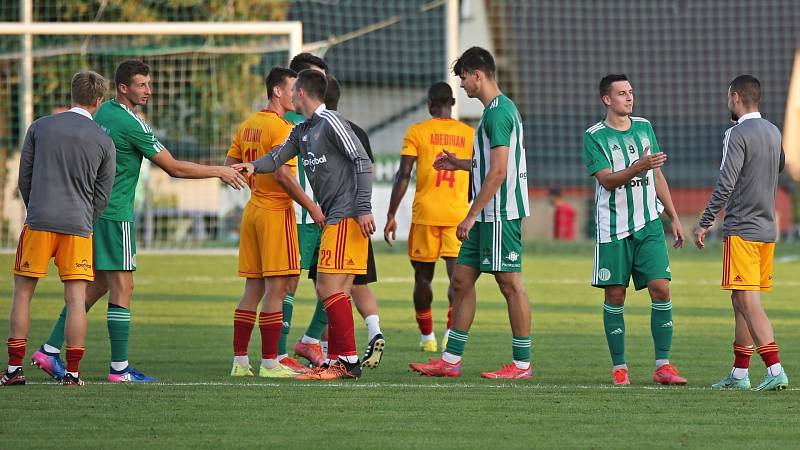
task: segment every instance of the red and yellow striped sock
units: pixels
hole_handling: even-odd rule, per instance
[[[278,349],[279,341],[283,324],[283,315],[282,310],[275,312],[261,312],[259,316],[259,326],[261,334],[262,348],[262,359],[276,359],[278,354]]]
[[[753,345],[747,346],[740,345],[734,342],[733,347],[735,358],[733,366],[735,368],[740,368],[745,369],[749,368],[750,359],[754,351]]]
[[[777,344],[774,341],[770,343],[759,347],[758,346],[757,351],[761,357],[767,367],[769,367],[780,362]]]
[[[26,350],[26,346],[27,340],[23,338],[24,339],[12,338],[8,338],[7,342],[8,356],[8,366],[21,366]]]
[[[329,352],[346,357],[358,355],[355,342],[354,327],[352,308],[349,296],[342,292],[330,296],[322,302],[328,315],[329,321],[328,327],[329,331]]]
[[[421,334],[426,336],[433,333],[433,327],[432,312],[431,308],[426,308],[424,309],[416,309],[416,319]]]
[[[66,371],[73,373],[78,373],[79,371],[80,362],[83,357],[85,351],[84,347],[76,347],[66,346]]]
[[[246,356],[248,353],[248,348],[250,339],[255,323],[257,315],[255,311],[236,309],[234,314],[233,331],[233,348],[235,356]]]

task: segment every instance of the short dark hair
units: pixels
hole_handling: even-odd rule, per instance
[[[559,187],[550,187],[548,190],[548,196],[558,198],[562,196],[562,189]]]
[[[474,72],[476,70],[480,70],[485,73],[488,77],[493,78],[496,70],[495,62],[493,57],[489,51],[480,47],[475,46],[468,49],[455,61],[453,68],[453,73],[457,76],[461,76],[462,74]]]
[[[430,107],[449,107],[455,105],[455,100],[452,89],[449,84],[442,82],[437,82],[430,86],[427,95],[427,100],[429,103]]]
[[[268,99],[272,98],[274,87],[283,85],[283,84],[287,78],[297,78],[297,73],[293,70],[280,67],[273,67],[265,78],[265,83]]]
[[[128,60],[119,64],[115,71],[114,79],[115,87],[123,84],[127,86],[131,84],[132,78],[136,75],[142,75],[147,76],[150,72],[150,66],[139,60]]]
[[[326,75],[327,82],[325,95],[324,100],[327,109],[334,110],[334,111],[338,109],[338,104],[340,97],[341,93],[340,89],[340,85],[337,79],[331,74]]]
[[[301,71],[315,67],[321,68],[323,70],[327,73],[328,67],[323,59],[307,52],[302,52],[293,57],[290,63],[289,68],[299,74]]]
[[[77,72],[72,78],[71,83],[71,102],[76,105],[93,106],[98,98],[102,99],[105,95],[108,89],[107,80],[96,72],[90,71]]]
[[[313,69],[305,69],[298,73],[298,77],[295,85],[295,89],[302,89],[306,94],[315,99],[322,101],[324,101],[327,88],[327,80],[325,75],[318,71]]]
[[[731,82],[730,87],[731,92],[736,92],[741,96],[743,104],[747,106],[756,106],[759,104],[761,97],[761,86],[758,79],[751,75],[739,75]]]
[[[608,74],[602,78],[599,84],[599,91],[600,97],[602,97],[609,94],[611,87],[614,82],[621,81],[629,81],[628,77],[624,74]]]

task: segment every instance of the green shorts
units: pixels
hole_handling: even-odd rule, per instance
[[[134,223],[98,218],[94,226],[94,264],[96,270],[121,271],[136,271],[136,247]]]
[[[473,267],[483,272],[521,272],[522,263],[521,218],[512,220],[502,220],[498,222],[476,222],[469,234],[467,240],[462,243],[457,260],[457,264]]]
[[[300,254],[300,265],[302,270],[308,270],[317,262],[322,230],[315,224],[297,224],[297,229]]]
[[[628,286],[632,275],[636,291],[646,287],[649,282],[658,279],[666,279],[671,280],[671,276],[663,226],[661,219],[657,219],[648,223],[641,229],[623,239],[607,243],[596,244],[593,268],[592,286],[599,287],[614,285]]]

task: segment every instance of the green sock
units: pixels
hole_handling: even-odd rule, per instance
[[[111,362],[122,362],[128,360],[128,346],[130,331],[130,310],[120,306],[108,303],[107,324],[111,348]]]
[[[468,331],[463,331],[455,329],[451,329],[449,334],[446,348],[445,352],[458,356],[462,356],[465,348],[469,333]]]
[[[328,324],[328,317],[323,305],[322,301],[318,299],[314,313],[307,329],[305,335],[311,338],[319,340]]]
[[[656,359],[669,359],[673,334],[672,305],[670,300],[663,301],[654,299],[651,305],[651,331],[654,343]]]
[[[65,305],[61,311],[59,317],[54,325],[50,335],[46,342],[47,345],[57,348],[62,348],[65,341],[65,325],[67,313],[67,309]]]
[[[279,340],[278,355],[282,355],[287,354],[287,342],[289,333],[291,328],[291,324],[293,309],[294,293],[288,293],[284,298],[282,307],[283,315],[283,326],[281,332],[281,336]]]
[[[625,364],[625,335],[624,310],[624,306],[618,306],[603,304],[603,315],[604,327],[608,345],[612,360],[612,364],[616,366]]]
[[[514,361],[527,362],[531,362],[531,352],[532,344],[530,336],[512,336],[512,352]]]

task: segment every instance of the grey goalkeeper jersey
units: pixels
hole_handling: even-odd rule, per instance
[[[327,110],[324,104],[319,106],[311,118],[295,126],[284,143],[253,163],[257,173],[272,172],[298,154],[317,201],[326,218],[326,224],[335,224],[345,218],[356,217],[371,213],[372,173],[372,164],[361,142],[352,129],[348,121],[335,111]]]
[[[772,123],[762,118],[758,112],[743,115],[736,125],[727,130],[724,138],[722,163],[715,188],[700,221],[700,226],[706,228],[712,225],[715,217],[724,206],[726,212],[723,227],[723,236],[738,236],[748,241],[771,242],[776,241],[777,229],[775,214],[775,197],[782,156],[782,140],[780,131]]]

